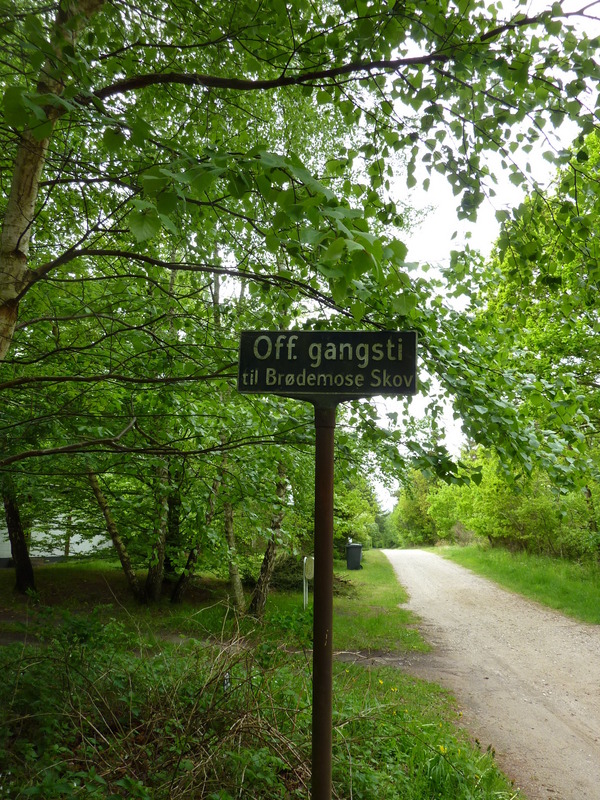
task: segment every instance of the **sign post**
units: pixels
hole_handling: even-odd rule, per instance
[[[315,492],[314,537],[315,570],[314,585],[312,716],[312,767],[311,800],[331,800],[332,748],[332,688],[333,656],[332,639],[333,617],[333,529],[334,437],[337,405],[315,406]]]
[[[308,606],[308,581],[314,579],[314,556],[305,556],[303,562],[303,607],[305,611]]]
[[[313,638],[312,761],[311,800],[331,800],[332,787],[333,563],[334,437],[337,405],[347,400],[379,395],[411,395],[416,393],[417,334],[413,332],[380,331],[370,332],[244,331],[241,336],[237,390],[243,393],[262,394],[271,393],[313,403],[315,413],[314,607]]]

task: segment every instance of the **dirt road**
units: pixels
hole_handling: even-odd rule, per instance
[[[484,747],[493,746],[500,766],[532,800],[600,800],[600,627],[579,623],[504,590],[465,569],[429,552],[386,550],[386,554],[411,598],[406,606],[421,618],[420,628],[426,640],[433,646],[433,652],[409,657],[409,672],[448,687],[457,699],[465,725]]]

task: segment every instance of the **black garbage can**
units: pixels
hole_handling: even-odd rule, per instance
[[[357,570],[361,568],[362,552],[362,544],[358,543],[348,543],[346,546],[346,552],[347,570]]]

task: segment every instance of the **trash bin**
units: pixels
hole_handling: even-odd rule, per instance
[[[358,543],[348,543],[346,546],[346,552],[347,570],[357,570],[361,568],[362,550],[362,544]]]

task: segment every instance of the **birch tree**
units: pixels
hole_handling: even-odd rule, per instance
[[[20,392],[53,393],[54,423],[37,416],[31,443],[8,437],[0,468],[10,470],[28,459],[79,452],[152,449],[162,457],[183,454],[176,433],[151,446],[134,408],[157,387],[190,386],[206,401],[213,385],[230,382],[235,372],[235,341],[240,325],[415,329],[420,332],[423,392],[433,419],[449,397],[468,432],[496,448],[505,458],[552,460],[555,449],[570,446],[569,436],[534,443],[517,399],[524,387],[524,375],[495,364],[496,352],[441,295],[444,289],[471,297],[471,268],[458,256],[446,284],[412,269],[402,237],[411,216],[398,198],[418,184],[427,188],[432,174],[441,173],[453,188],[459,217],[475,219],[479,205],[495,190],[495,163],[517,184],[530,185],[529,154],[535,149],[560,162],[564,150],[554,132],[568,119],[587,136],[597,126],[598,41],[586,33],[597,20],[597,1],[571,11],[556,3],[533,16],[521,2],[509,10],[489,1],[392,3],[360,0],[305,4],[302,0],[198,4],[190,2],[60,2],[57,7],[21,0],[0,6],[4,56],[2,60],[0,306],[1,392],[7,406]],[[408,415],[382,433],[368,416],[361,421],[378,448],[450,476],[459,474],[451,458],[431,440],[407,442]],[[222,305],[230,292],[247,300],[243,319],[231,319],[228,347],[215,348],[205,294],[216,275],[223,281]],[[174,313],[161,304],[175,271],[178,296],[174,334],[168,342],[158,329]],[[78,392],[85,384],[85,415],[64,426],[63,397],[76,409]],[[27,402],[19,402],[19,431],[25,427]],[[193,448],[198,454],[213,447],[209,436]],[[115,388],[107,405],[102,386]]]

